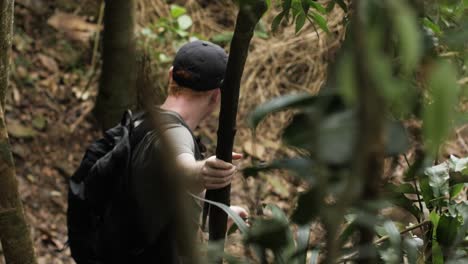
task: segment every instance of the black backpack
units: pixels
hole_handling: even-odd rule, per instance
[[[101,248],[105,247],[109,248],[109,243],[113,243],[114,249],[141,254],[142,248],[125,248],[129,241],[134,242],[135,238],[127,228],[135,224],[134,215],[129,204],[127,185],[131,176],[131,166],[132,152],[139,142],[152,130],[152,126],[145,113],[132,114],[128,109],[119,124],[104,133],[104,137],[92,143],[87,149],[79,167],[72,176],[69,183],[67,221],[69,244],[73,259],[79,264],[97,264],[106,263],[116,255],[107,257],[108,251]],[[177,123],[188,127],[180,118],[172,114],[165,114],[163,118],[163,123]],[[131,260],[122,260],[118,263],[127,263]],[[200,152],[196,143],[197,156]],[[130,258],[133,253],[126,254]]]

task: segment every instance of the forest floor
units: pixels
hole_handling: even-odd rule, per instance
[[[15,21],[13,44],[11,82],[7,95],[6,118],[17,170],[20,192],[31,229],[39,264],[73,263],[66,245],[67,237],[66,225],[67,191],[68,180],[78,165],[88,144],[101,136],[98,126],[92,115],[93,102],[96,95],[99,63],[92,62],[97,58],[92,43],[94,32],[100,27],[96,24],[99,1],[84,1],[87,5],[65,0],[16,0]],[[261,97],[243,95],[240,110],[240,130],[236,139],[234,150],[246,154],[246,159],[238,165],[242,168],[255,161],[270,160],[279,155],[288,155],[278,140],[280,128],[286,123],[287,115],[271,117],[257,135],[262,135],[255,144],[250,130],[246,129],[245,118],[254,106],[274,96],[290,92],[285,88],[272,94],[261,93]],[[282,172],[276,172],[262,178],[245,180],[240,175],[233,182],[232,203],[245,205],[253,213],[259,212],[255,205],[272,203],[289,212],[296,196],[303,188],[300,182]],[[453,140],[447,144],[446,153],[468,156],[466,142],[468,127],[459,128]],[[198,130],[207,139],[209,152],[213,153],[217,120],[215,115]],[[322,74],[306,68],[298,69],[293,68],[294,58],[283,66],[289,71],[302,71],[310,75],[302,82],[307,82],[317,74]],[[235,236],[229,240],[229,250],[234,253],[241,252],[240,240]],[[259,71],[246,76],[246,82],[261,82],[263,72]],[[286,81],[302,90],[301,85],[293,79]],[[316,80],[312,90],[316,90],[320,83]],[[322,235],[318,230],[315,235],[317,239]],[[233,17],[233,10],[227,17]],[[328,43],[320,43],[321,47]],[[258,53],[266,53],[260,49]],[[262,80],[266,82],[276,80]]]

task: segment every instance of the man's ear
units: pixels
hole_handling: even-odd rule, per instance
[[[173,66],[171,66],[169,72],[169,80],[172,80],[173,76]]]
[[[220,100],[220,95],[221,93],[219,88],[214,90],[213,91],[211,98],[211,101],[214,103],[218,103]]]

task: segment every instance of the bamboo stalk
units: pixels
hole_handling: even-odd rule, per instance
[[[230,51],[225,78],[222,86],[220,115],[218,133],[218,137],[216,153],[217,158],[221,159],[227,162],[232,162],[232,152],[234,139],[236,131],[236,120],[239,96],[240,85],[244,67],[246,60],[251,39],[256,25],[266,10],[267,6],[264,0],[256,0],[248,3],[240,4],[240,8],[237,17],[236,26],[231,44]],[[209,236],[211,241],[224,239],[226,234],[227,215],[220,209],[215,207],[211,207],[209,213]],[[230,192],[231,186],[220,189],[207,191],[206,197],[211,200],[230,205]]]

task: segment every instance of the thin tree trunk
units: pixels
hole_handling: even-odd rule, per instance
[[[364,1],[356,1],[356,3],[352,33],[355,51],[355,72],[357,79],[357,98],[359,99],[358,108],[358,119],[359,135],[356,147],[356,163],[355,172],[361,181],[362,186],[361,193],[361,200],[365,202],[375,201],[378,197],[379,186],[383,172],[385,144],[384,139],[384,122],[385,118],[383,109],[385,104],[383,97],[378,91],[378,88],[370,78],[366,39],[366,29],[365,24],[362,20],[365,15],[360,12],[364,9],[358,6]],[[374,228],[370,226],[360,226],[360,239],[359,243],[361,247],[360,254],[359,263],[377,263],[377,256],[376,252],[366,252],[373,243],[375,232]]]
[[[222,87],[221,106],[218,133],[218,137],[216,153],[217,157],[227,162],[232,162],[232,153],[234,138],[236,131],[236,120],[240,86],[243,71],[247,56],[250,43],[255,27],[267,8],[266,4],[264,0],[256,0],[248,4],[241,4],[237,18],[236,25],[231,45],[229,57],[224,82]],[[227,215],[220,209],[213,206],[210,208],[209,225],[210,240],[219,240],[225,238],[226,232]],[[228,205],[230,204],[230,186],[220,189],[207,191],[207,198]]]
[[[18,191],[18,186],[12,154],[7,132],[5,124],[4,113],[5,96],[8,84],[9,52],[11,46],[14,0],[0,0],[0,81],[0,99],[1,103],[0,108],[0,240],[4,253],[6,263],[11,264],[25,264],[36,263],[32,242],[30,235],[29,228],[26,223],[22,203]]]
[[[103,63],[98,97],[96,101],[95,114],[103,129],[107,129],[117,124],[120,120],[125,109],[132,108],[136,103],[136,94],[135,90],[136,80],[135,35],[134,36],[135,20],[135,0],[106,0],[104,20],[103,53]]]

